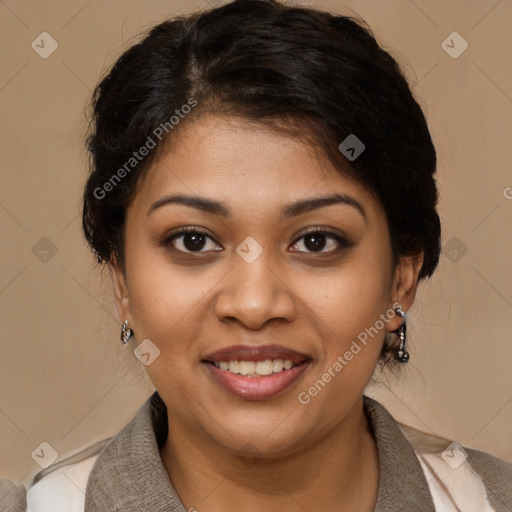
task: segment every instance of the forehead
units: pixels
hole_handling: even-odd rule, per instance
[[[377,215],[381,213],[380,206],[373,196],[358,182],[340,173],[319,149],[296,138],[279,133],[259,124],[232,117],[208,116],[184,125],[153,164],[142,182],[134,202],[141,207],[148,206],[165,194],[179,193],[209,197],[228,203],[233,211],[238,214],[242,212],[256,214],[263,209],[267,211],[304,197],[332,194],[338,192],[354,198],[365,205],[365,210]]]

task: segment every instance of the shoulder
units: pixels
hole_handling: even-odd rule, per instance
[[[27,507],[26,512],[84,512],[86,488],[89,476],[100,453],[108,441],[108,439],[84,450],[52,466],[37,474],[28,490],[26,496]]]
[[[25,512],[26,508],[26,488],[22,485],[17,485],[10,480],[0,479],[0,512]]]
[[[440,510],[451,510],[455,504],[461,510],[477,510],[481,512],[488,512],[512,510],[512,464],[485,452],[466,447],[454,441],[422,432],[402,424],[398,423],[399,427],[412,446],[425,474],[433,497]]]

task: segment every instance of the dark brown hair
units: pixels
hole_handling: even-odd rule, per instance
[[[380,47],[369,29],[359,20],[316,10],[282,5],[274,0],[236,0],[222,7],[166,21],[153,28],[144,39],[125,51],[95,89],[92,102],[92,117],[87,143],[91,158],[91,171],[83,195],[83,231],[99,263],[111,262],[123,267],[123,235],[126,210],[134,196],[137,184],[164,145],[184,124],[205,114],[217,114],[238,116],[311,141],[320,148],[340,172],[354,178],[374,194],[386,212],[395,265],[401,255],[425,254],[418,280],[431,276],[439,262],[441,227],[436,208],[438,197],[435,179],[436,154],[424,115],[395,59]],[[353,162],[338,147],[350,135],[355,135],[366,147]],[[158,147],[136,162],[133,152],[148,144],[150,138]]]

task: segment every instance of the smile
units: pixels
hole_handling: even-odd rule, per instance
[[[308,356],[287,348],[275,345],[259,345],[255,346],[241,345],[226,348],[211,354],[201,361],[207,369],[209,375],[215,383],[231,394],[246,400],[262,400],[276,397],[284,393],[297,381],[310,365],[312,361]]]
[[[228,371],[232,373],[250,377],[260,377],[280,373],[285,370],[291,369],[295,365],[292,360],[274,359],[266,359],[268,360],[258,362],[250,361],[222,361],[218,363],[214,363],[216,367],[220,368],[221,370]]]

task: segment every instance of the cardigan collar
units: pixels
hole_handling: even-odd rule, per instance
[[[160,449],[165,443],[168,431],[167,408],[156,390],[141,407],[130,422],[107,444],[100,454],[90,475],[87,485],[85,503],[86,512],[122,511],[127,512],[150,510],[154,512],[187,512],[171,483],[160,456]],[[376,441],[379,460],[379,482],[377,503],[374,512],[398,512],[408,510],[419,512],[436,512],[424,473],[412,447],[389,412],[378,402],[364,395],[363,407]]]

